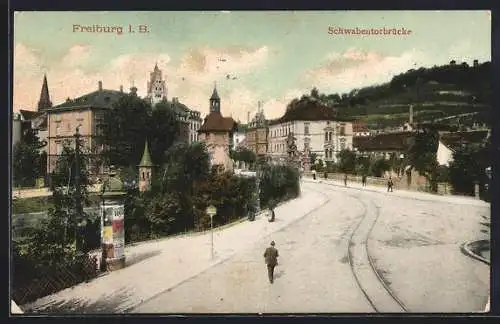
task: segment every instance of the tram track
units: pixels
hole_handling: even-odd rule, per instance
[[[356,225],[352,231],[347,243],[347,258],[349,266],[357,285],[374,311],[380,313],[402,313],[409,312],[407,307],[397,296],[386,283],[383,277],[376,268],[374,260],[370,253],[368,241],[380,215],[380,208],[371,201],[371,209],[368,204],[356,195],[348,194],[348,196],[362,205],[364,211],[359,215],[361,219]]]
[[[350,195],[349,196],[362,204],[363,208],[363,212],[361,215],[361,219],[352,232],[349,238],[347,256],[349,265],[358,286],[369,303],[375,312],[384,313],[393,313],[410,312],[406,306],[393,292],[385,282],[383,277],[376,268],[373,259],[370,255],[368,241],[372,231],[380,215],[380,209],[372,203],[375,208],[374,214],[372,213],[373,209],[369,209],[366,203],[357,197]]]

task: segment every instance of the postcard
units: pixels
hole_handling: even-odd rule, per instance
[[[229,11],[75,12],[19,11],[14,14],[12,125],[12,265],[11,294],[13,314],[193,314],[430,313],[488,313],[490,300],[490,212],[492,163],[490,157],[492,117],[491,11]]]

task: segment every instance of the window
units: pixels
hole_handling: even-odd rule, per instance
[[[329,156],[329,151],[327,148],[325,151],[325,158],[328,158]]]
[[[340,128],[340,136],[345,136],[345,125],[342,125]]]
[[[309,135],[309,129],[310,123],[304,123],[304,133],[305,135]]]
[[[325,142],[329,141],[328,140],[328,133],[325,133]]]
[[[332,140],[332,132],[329,132],[328,135],[330,143]]]
[[[59,135],[60,133],[60,123],[57,123],[56,126],[56,135]]]

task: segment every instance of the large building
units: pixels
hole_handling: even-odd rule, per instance
[[[264,156],[267,154],[268,146],[268,133],[267,122],[263,111],[261,107],[259,101],[259,107],[257,112],[253,119],[249,122],[246,137],[246,147],[254,152],[258,156]]]
[[[153,106],[162,101],[167,99],[167,91],[166,82],[162,76],[162,71],[158,67],[156,63],[154,69],[150,74],[150,79],[147,83],[147,96],[146,98],[150,103]]]
[[[172,97],[171,101],[168,100],[167,95],[167,89],[166,80],[163,79],[163,74],[156,64],[153,70],[150,74],[150,79],[147,83],[147,93],[146,100],[152,105],[153,109],[159,103],[164,103],[172,106],[174,110],[177,114],[181,123],[181,130],[180,139],[185,142],[191,143],[199,141],[197,130],[201,127],[202,120],[200,114],[200,112],[190,109],[179,101],[178,97]]]
[[[222,169],[229,171],[233,171],[233,163],[230,157],[230,149],[233,143],[233,135],[237,128],[237,123],[230,117],[224,117],[221,113],[221,101],[219,96],[215,87],[214,88],[213,93],[209,101],[210,103],[210,113],[205,117],[204,122],[198,131],[200,140],[206,143],[210,158],[211,166],[218,166]]]
[[[353,149],[353,133],[352,120],[339,117],[334,109],[326,106],[317,100],[309,98],[303,98],[293,105],[288,107],[284,115],[280,118],[270,121],[269,125],[268,142],[268,154],[275,161],[283,161],[287,154],[287,146],[286,141],[289,134],[291,133],[296,138],[297,151],[306,151],[316,154],[317,159],[324,161],[337,161],[337,155],[342,149]]]
[[[119,91],[103,89],[101,80],[99,81],[97,90],[72,100],[68,98],[64,103],[45,110],[47,114],[48,134],[48,157],[47,168],[48,174],[54,170],[58,156],[61,154],[65,140],[74,146],[74,134],[78,126],[81,137],[82,145],[89,153],[97,161],[104,148],[102,138],[105,112],[112,108],[113,103],[117,102],[122,97],[126,95],[123,91]],[[103,172],[103,164],[96,162],[90,166],[92,174],[99,174]],[[134,86],[131,90],[132,94],[136,94],[137,89]]]

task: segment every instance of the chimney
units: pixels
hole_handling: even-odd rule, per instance
[[[248,111],[247,114],[247,124],[249,124],[250,120],[250,111]]]
[[[98,90],[101,91],[102,91],[102,81],[99,81],[98,84]]]
[[[409,109],[409,123],[410,125],[413,124],[413,105],[410,104]]]
[[[123,85],[120,85],[120,92],[123,93]]]
[[[476,67],[479,65],[478,62],[478,60],[476,59],[474,60],[473,61],[473,66]]]

